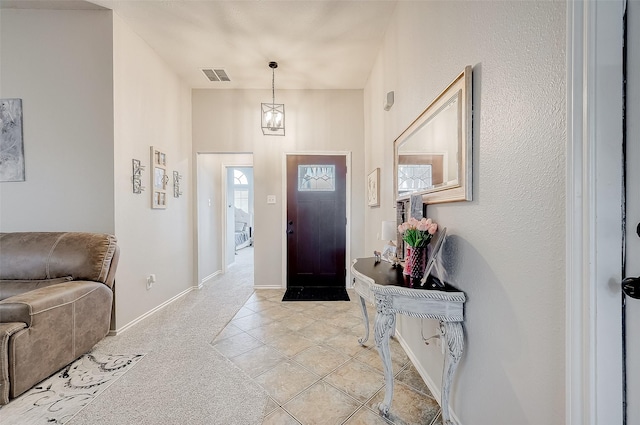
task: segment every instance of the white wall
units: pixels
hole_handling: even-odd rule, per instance
[[[225,263],[227,267],[234,262],[235,250],[235,209],[231,207],[231,201],[234,195],[233,186],[233,170],[229,168],[226,168],[226,184],[225,188],[226,194],[226,201],[223,206],[226,216],[226,222],[224,225],[226,242],[225,251]]]
[[[26,182],[0,182],[0,231],[92,231],[114,233],[113,134],[113,83],[111,11],[64,11],[3,9],[0,19],[0,98],[21,98],[23,106],[23,129],[26,172]]]
[[[627,129],[626,153],[627,157],[626,174],[626,206],[627,222],[625,239],[626,245],[626,277],[640,276],[640,236],[638,226],[640,222],[640,172],[637,167],[637,162],[640,158],[640,76],[638,72],[631,71],[640,69],[640,1],[629,2],[627,9],[628,35],[627,55],[628,59],[627,69],[628,71],[626,101]],[[626,353],[627,399],[627,423],[631,424],[640,423],[640,405],[637,401],[640,397],[640,333],[636,327],[640,320],[640,301],[627,298],[626,311],[626,337],[627,349]]]
[[[145,42],[127,26],[121,18],[114,14],[113,24],[115,153],[115,181],[116,193],[115,230],[122,252],[117,274],[116,305],[116,330],[121,328],[152,309],[189,289],[197,283],[194,276],[194,230],[191,127],[191,91],[169,68]],[[166,209],[151,209],[150,145],[160,147],[167,153],[169,174],[168,205]],[[132,194],[131,173],[133,158],[141,160],[146,167],[143,184],[147,189],[141,194]],[[184,176],[181,184],[183,195],[177,199],[173,197],[173,170]],[[156,274],[157,281],[150,291],[146,289],[146,277],[152,273]]]
[[[222,226],[221,210],[222,206],[220,202],[216,202],[216,197],[221,190],[219,174],[220,170],[215,163],[215,156],[205,154],[196,156],[197,190],[197,248],[198,279],[199,285],[222,271],[221,251],[219,247],[223,236],[221,232]],[[216,187],[216,177],[218,182]]]
[[[194,251],[191,167],[191,92],[140,38],[110,11],[3,9],[1,17],[0,96],[23,98],[26,182],[0,184],[0,231],[95,231],[113,233],[118,237],[121,254],[116,280],[116,322],[111,325],[118,329],[194,285]],[[159,145],[166,149],[169,159],[169,171],[178,170],[183,176],[183,196],[178,199],[170,198],[168,210],[150,210],[149,145]],[[142,195],[133,195],[131,180],[131,158],[140,159],[147,168],[143,184],[148,188]],[[151,291],[146,291],[145,278],[150,273],[157,274],[158,282]]]
[[[352,185],[351,241],[351,257],[362,256],[365,198],[364,141],[363,90],[276,90],[276,100],[285,104],[286,112],[286,137],[264,136],[260,128],[260,103],[269,100],[271,93],[266,90],[193,90],[193,142],[194,152],[252,152],[254,163],[254,222],[256,231],[254,241],[255,269],[260,271],[255,286],[283,287],[284,281],[282,266],[283,262],[281,249],[285,230],[283,219],[283,165],[284,153],[309,152],[352,151],[352,166],[349,171]],[[267,195],[277,195],[277,204],[266,204]]]
[[[452,408],[463,425],[506,424],[564,424],[564,278],[565,153],[566,133],[565,96],[565,2],[442,2],[400,2],[365,90],[365,116],[366,170],[382,167],[382,205],[380,210],[366,210],[366,252],[382,244],[374,239],[382,219],[395,217],[392,195],[392,169],[393,141],[467,64],[474,66],[473,89],[473,202],[430,205],[427,213],[451,233],[444,250],[449,281],[468,295],[465,311],[466,349],[453,387]],[[443,359],[438,347],[422,344],[420,319],[398,318],[398,331],[418,360],[418,368],[439,385]],[[381,109],[385,93],[395,90],[395,104],[389,113]],[[435,322],[424,320],[424,335],[436,334]]]
[[[117,273],[116,308],[116,329],[124,325],[193,285],[193,229],[190,180],[191,136],[190,90],[179,81],[146,45],[109,11],[82,11],[18,10],[4,9],[1,16],[2,34],[0,96],[23,98],[26,174],[25,183],[1,183],[1,231],[60,230],[116,233],[122,253]],[[149,190],[142,195],[131,194],[131,158],[141,159],[149,171],[149,147],[152,143],[163,146],[169,154],[169,168],[184,174],[183,186],[184,196],[176,200],[171,198],[167,211],[150,211]],[[159,281],[152,291],[146,292],[145,277],[150,273],[156,273]]]

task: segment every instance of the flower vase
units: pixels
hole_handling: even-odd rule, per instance
[[[412,246],[407,246],[406,249],[406,255],[404,265],[403,274],[406,275],[411,276],[411,266],[410,262]]]
[[[408,263],[410,271],[409,274],[413,280],[420,280],[423,278],[426,267],[427,247],[412,247],[407,263]]]

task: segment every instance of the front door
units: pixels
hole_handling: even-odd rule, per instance
[[[626,277],[640,277],[640,75],[638,71],[640,67],[640,2],[630,1],[627,5],[627,51],[626,132],[626,251],[626,264],[625,273]],[[626,335],[627,419],[626,424],[640,424],[640,299],[626,297],[626,321],[625,331]]]
[[[345,261],[346,239],[346,157],[337,155],[287,155],[287,287],[345,287],[346,271]]]

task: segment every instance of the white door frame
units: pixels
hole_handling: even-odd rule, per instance
[[[624,0],[596,1],[569,0],[567,10],[567,127],[566,230],[566,425],[622,424],[622,371],[620,287],[622,262],[622,23]]]
[[[282,220],[281,222],[285,224],[284,229],[286,229],[287,215],[287,156],[317,155],[323,155],[344,156],[346,163],[346,209],[347,223],[345,231],[345,266],[347,271],[345,277],[346,288],[350,288],[351,240],[350,234],[351,230],[351,151],[311,151],[313,152],[306,151],[304,152],[284,152],[282,159],[282,196],[283,200],[282,215]],[[281,242],[282,258],[282,279],[281,288],[287,288],[287,236],[286,230],[282,232]]]

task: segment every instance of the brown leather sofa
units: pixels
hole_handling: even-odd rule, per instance
[[[116,237],[106,234],[71,232],[27,232],[23,233],[0,233],[0,405],[5,404],[87,352],[109,332],[113,298],[114,279],[119,253]]]

